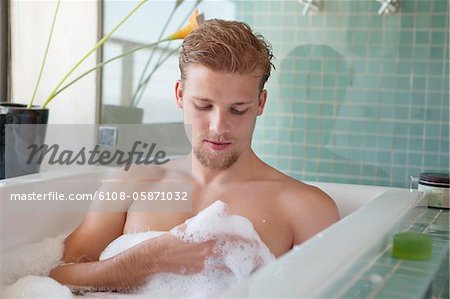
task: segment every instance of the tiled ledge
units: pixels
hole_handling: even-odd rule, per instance
[[[354,263],[353,267],[346,271],[337,282],[323,293],[324,297],[333,298],[449,298],[449,210],[420,207],[416,207],[408,213],[399,225],[399,231],[409,231],[427,233],[432,237],[432,258],[424,261],[415,261],[392,258],[392,238],[388,238],[383,250],[377,254],[370,253],[364,256]]]

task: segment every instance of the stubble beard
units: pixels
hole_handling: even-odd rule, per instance
[[[200,163],[204,167],[215,170],[223,170],[227,169],[233,165],[237,161],[239,157],[239,153],[235,150],[228,153],[224,153],[221,151],[216,151],[212,150],[212,151],[202,148],[202,144],[193,147],[193,151],[196,158]]]

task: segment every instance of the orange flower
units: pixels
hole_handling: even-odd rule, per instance
[[[203,21],[204,17],[203,14],[198,15],[198,10],[195,10],[193,14],[190,16],[189,21],[187,25],[176,32],[168,36],[169,41],[170,40],[183,39],[190,33],[195,29],[198,28],[199,24]]]

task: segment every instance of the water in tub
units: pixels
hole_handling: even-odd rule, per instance
[[[275,259],[273,255],[262,241],[249,220],[241,216],[228,214],[226,204],[221,201],[217,201],[196,216],[186,221],[186,226],[182,229],[178,227],[169,232],[175,236],[187,242],[201,242],[212,239],[216,239],[213,256],[208,259],[203,271],[194,275],[183,275],[168,273],[162,273],[149,277],[145,285],[131,294],[125,294],[102,292],[87,292],[83,296],[94,297],[126,297],[135,298],[141,296],[145,298],[177,297],[182,298],[209,298],[237,283],[247,278],[257,269]],[[26,245],[2,253],[3,258],[1,287],[3,291],[2,298],[29,297],[54,298],[70,298],[74,296],[67,287],[46,276],[49,272],[61,259],[63,249],[62,245],[65,235],[44,240],[38,244]],[[156,237],[167,232],[148,232],[122,235],[107,246],[100,256],[100,260],[109,258],[143,241]]]

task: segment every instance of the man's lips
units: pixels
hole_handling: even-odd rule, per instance
[[[228,147],[231,143],[232,142],[221,142],[206,140],[203,141],[212,149],[215,150],[222,150]]]

